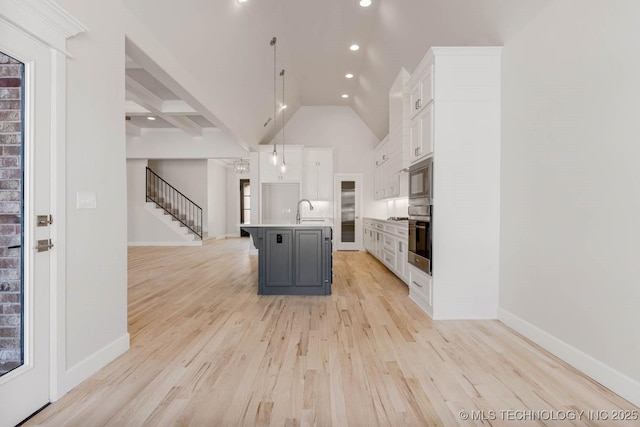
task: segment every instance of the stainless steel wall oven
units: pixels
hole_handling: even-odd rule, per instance
[[[408,262],[426,273],[431,274],[433,262],[432,255],[432,230],[433,218],[432,189],[433,163],[432,159],[428,159],[410,168],[409,197],[409,205],[408,209],[409,223],[409,231]]]
[[[408,262],[426,273],[431,274],[432,270],[432,230],[431,217],[421,219],[409,219],[409,229]]]

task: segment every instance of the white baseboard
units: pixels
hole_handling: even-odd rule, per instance
[[[635,405],[640,407],[640,383],[589,355],[519,317],[499,307],[498,312],[498,320],[534,342],[551,353]]]
[[[202,246],[202,240],[195,240],[193,241],[182,241],[160,242],[128,242],[128,246]]]
[[[63,374],[59,383],[57,396],[53,396],[51,400],[57,400],[72,389],[98,371],[116,358],[129,350],[130,338],[128,332],[126,334],[117,339],[88,357],[84,360],[70,368]]]

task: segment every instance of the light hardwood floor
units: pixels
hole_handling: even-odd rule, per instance
[[[257,257],[248,255],[248,239],[208,240],[203,247],[129,248],[129,328],[132,349],[30,420],[27,426],[305,426],[399,426],[528,425],[503,419],[500,410],[577,411],[625,409],[636,412],[637,408],[495,321],[433,321],[408,299],[407,287],[367,253],[345,252],[335,253],[333,294],[329,296],[291,297],[257,295]],[[481,410],[493,421],[462,421],[459,412]],[[588,420],[586,412],[574,425],[611,425]],[[528,422],[532,425],[566,425],[566,422]]]

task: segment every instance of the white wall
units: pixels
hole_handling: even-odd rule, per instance
[[[640,2],[633,0],[556,0],[506,45],[503,52],[501,256],[500,285],[500,318],[634,403],[640,406],[640,267],[637,244],[640,239],[640,150],[640,86],[637,81],[640,74]]]
[[[58,342],[66,371],[59,373],[59,392],[63,393],[128,348],[127,321],[127,200],[125,150],[125,124],[123,118],[124,80],[124,29],[119,4],[115,2],[90,3],[80,0],[60,0],[59,4],[88,27],[89,31],[69,40],[67,47],[73,58],[67,61],[66,186],[67,201],[66,210],[66,297],[58,307],[65,312],[64,342]],[[77,210],[75,194],[79,191],[91,191],[97,194],[97,208],[92,210]]]
[[[208,233],[208,160],[149,160],[149,167],[163,179],[182,193],[192,201],[202,208],[203,226],[203,231]]]
[[[210,129],[204,129],[202,137],[193,137],[177,129],[142,129],[142,136],[136,137],[127,136],[127,158],[152,159],[175,159],[244,158],[248,157],[248,152],[237,144],[237,140],[221,129],[214,128]]]
[[[207,174],[208,220],[208,237],[222,238],[227,236],[227,202],[228,198],[227,194],[228,188],[227,166],[219,161],[215,160],[207,160]]]
[[[287,123],[285,130],[286,143],[315,147],[334,147],[334,173],[363,173],[363,198],[364,216],[375,217],[386,217],[386,203],[373,201],[374,183],[373,150],[379,142],[375,136],[354,111],[351,107],[339,107],[335,106],[323,107],[301,107]],[[275,140],[280,140],[282,135],[278,134]]]

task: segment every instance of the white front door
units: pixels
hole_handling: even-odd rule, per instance
[[[336,250],[361,250],[363,234],[361,213],[362,197],[362,174],[334,174],[335,203],[334,230],[334,245]]]
[[[52,137],[52,91],[51,50],[0,19],[0,123],[0,263],[0,340],[0,427],[15,425],[49,402],[50,388],[50,250],[36,250],[37,241],[49,242],[51,225],[45,224],[38,227],[36,215],[50,215],[50,148]]]

